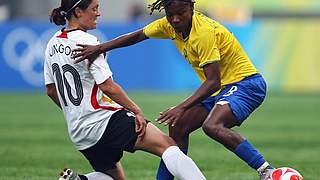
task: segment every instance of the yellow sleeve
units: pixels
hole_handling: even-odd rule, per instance
[[[156,38],[167,39],[169,38],[169,34],[166,32],[168,32],[167,27],[167,20],[165,18],[161,18],[151,23],[144,27],[143,31],[146,36],[150,38]]]
[[[216,61],[220,61],[220,52],[218,47],[217,44],[219,36],[220,35],[217,35],[213,32],[209,30],[205,33],[201,33],[203,34],[199,37],[197,45],[198,54],[200,63],[199,62],[199,67],[202,67],[206,65]]]

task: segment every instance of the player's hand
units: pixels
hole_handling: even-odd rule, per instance
[[[82,48],[78,48],[73,50],[74,54],[74,55],[71,57],[75,59],[75,63],[78,63],[86,59],[88,60],[88,67],[90,67],[90,66],[94,61],[101,53],[100,50],[99,45],[94,46],[90,45],[77,44],[77,46],[79,46]]]
[[[160,112],[160,116],[155,120],[160,124],[161,124],[175,126],[175,125],[177,122],[183,115],[185,111],[186,110],[178,106],[174,106],[176,107],[172,107],[163,112]]]
[[[142,113],[137,113],[136,115],[135,113],[136,127],[136,133],[138,134],[138,138],[143,138],[145,134],[146,130],[146,126],[147,124]]]

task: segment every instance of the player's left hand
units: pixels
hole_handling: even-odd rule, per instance
[[[160,124],[164,123],[164,125],[168,125],[175,126],[175,125],[177,122],[183,115],[185,111],[186,110],[178,106],[176,106],[168,109],[164,112],[160,112],[160,116],[155,120]]]

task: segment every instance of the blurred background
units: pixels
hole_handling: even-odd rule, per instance
[[[268,81],[269,90],[277,92],[312,93],[320,93],[320,52],[317,44],[320,40],[320,0],[270,0],[266,1],[258,0],[226,0],[222,1],[210,0],[196,0],[196,9],[219,21],[228,27],[238,38],[254,63]],[[48,16],[52,9],[59,6],[59,0],[0,0],[0,91],[43,91],[43,78],[42,74],[43,54],[46,43],[53,32],[61,28],[49,23]],[[128,90],[181,91],[191,91],[199,85],[197,78],[170,41],[164,40],[159,41],[149,40],[148,41],[132,47],[110,52],[109,62],[118,82]],[[99,37],[100,42],[143,27],[151,21],[164,15],[163,12],[150,16],[147,7],[153,0],[119,0],[115,1],[101,0],[101,15],[99,27],[93,33]]]
[[[251,141],[275,167],[289,166],[299,170],[308,180],[318,180],[320,176],[320,141],[319,137],[320,123],[320,45],[320,0],[196,0],[196,9],[219,21],[234,33],[258,69],[267,81],[269,93],[264,103],[247,121],[245,125],[234,129],[239,131]],[[59,6],[60,0],[0,0],[0,150],[0,180],[52,180],[56,179],[60,168],[71,167],[80,172],[90,172],[91,168],[89,164],[73,146],[68,137],[65,123],[62,113],[46,95],[43,77],[44,52],[47,42],[54,32],[62,28],[49,23],[49,15],[52,9]],[[179,103],[193,92],[200,84],[194,72],[169,40],[155,40],[151,39],[137,45],[109,52],[108,61],[114,74],[114,79],[128,92],[130,97],[143,109],[145,116],[153,122],[160,112]],[[196,162],[209,180],[221,179],[254,180],[258,175],[218,143],[211,140],[199,129],[190,138],[190,155]],[[163,12],[155,13],[150,17],[147,5],[155,0],[100,0],[102,14],[97,30],[92,31],[101,42],[143,27],[153,20],[164,16]],[[126,154],[122,162],[129,180],[147,180],[154,179],[159,159],[139,152],[134,155]],[[166,126],[158,125],[163,131],[167,132]]]

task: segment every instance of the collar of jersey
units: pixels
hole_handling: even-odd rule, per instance
[[[65,30],[66,28],[65,27],[61,29],[61,32],[66,32],[68,33],[73,31],[82,30],[78,28],[67,30],[68,31]]]

